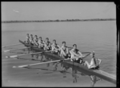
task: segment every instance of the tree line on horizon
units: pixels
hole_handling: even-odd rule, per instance
[[[113,20],[117,20],[113,18],[105,19],[101,19],[97,18],[99,19],[73,19],[59,20],[60,19],[52,20],[16,20],[6,21],[2,21],[2,23],[11,23],[24,22],[60,22],[73,21],[104,21]]]

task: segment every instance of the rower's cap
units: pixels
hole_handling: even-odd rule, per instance
[[[73,46],[77,46],[77,44],[73,44]]]
[[[65,44],[67,42],[63,41],[62,44]]]
[[[46,39],[49,40],[48,36]]]
[[[42,39],[42,37],[38,37],[41,39]]]
[[[56,41],[55,38],[53,41],[57,42]]]
[[[93,51],[93,55],[95,55],[95,51]]]
[[[91,54],[91,56],[94,56],[95,55],[95,51],[94,50]]]

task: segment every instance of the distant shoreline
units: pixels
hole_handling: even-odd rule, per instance
[[[113,18],[109,18],[107,19],[72,19],[60,20],[56,19],[58,20],[16,20],[6,21],[2,21],[2,23],[22,23],[35,22],[70,22],[83,21],[112,21],[117,20]]]

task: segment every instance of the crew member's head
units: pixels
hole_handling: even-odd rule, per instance
[[[65,47],[66,43],[65,40],[64,42],[63,40],[62,45],[64,45]]]
[[[56,40],[54,38],[53,43],[56,43]]]
[[[28,32],[27,35],[28,36],[29,36]]]
[[[49,41],[49,38],[47,36],[46,40]]]
[[[73,48],[76,49],[77,49],[77,45],[75,44],[73,44]]]
[[[42,37],[39,37],[40,40],[42,40]]]
[[[34,36],[37,38],[37,35]]]
[[[32,33],[31,36],[32,37],[33,37]]]
[[[93,57],[95,57],[95,52],[93,51],[91,55]]]

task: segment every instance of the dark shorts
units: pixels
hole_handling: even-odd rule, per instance
[[[80,58],[77,60],[72,60],[77,63],[83,64],[82,63],[85,62]],[[81,63],[79,62],[81,61]]]
[[[98,66],[91,68],[89,69],[95,70],[100,68],[99,64]]]
[[[44,47],[40,47],[40,49],[44,49]]]
[[[58,52],[52,52],[53,54],[58,55]]]
[[[33,46],[35,44],[31,43],[29,43]]]
[[[49,51],[52,49],[50,48],[48,49],[46,50]]]
[[[69,57],[68,53],[66,56],[63,55],[64,58],[69,58]]]

